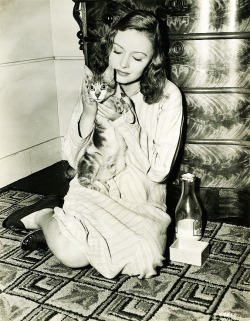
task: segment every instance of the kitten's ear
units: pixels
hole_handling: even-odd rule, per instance
[[[113,87],[115,87],[114,73],[114,69],[112,67],[108,66],[106,70],[104,71],[103,76],[104,81],[110,86]]]
[[[85,65],[84,68],[84,73],[87,79],[88,78],[89,78],[93,76],[93,74],[91,70]]]

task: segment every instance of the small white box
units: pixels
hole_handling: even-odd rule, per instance
[[[176,261],[193,265],[201,266],[205,261],[207,258],[209,254],[209,243],[207,242],[193,240],[189,239],[181,238],[175,241],[170,247],[170,260]]]

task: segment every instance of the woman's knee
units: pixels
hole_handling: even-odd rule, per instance
[[[52,252],[62,264],[68,267],[73,268],[78,268],[83,267],[89,265],[89,263],[86,257],[82,251],[73,244],[68,241],[67,244],[62,244],[63,242],[62,243],[58,242],[58,244],[53,246],[51,249]]]
[[[84,254],[83,254],[76,256],[72,256],[71,254],[67,255],[66,254],[58,258],[61,263],[66,266],[72,268],[81,268],[89,265],[89,263]]]

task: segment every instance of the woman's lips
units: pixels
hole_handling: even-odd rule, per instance
[[[119,71],[121,70],[116,70],[118,74],[118,75],[123,76],[128,76],[129,74],[130,73]]]

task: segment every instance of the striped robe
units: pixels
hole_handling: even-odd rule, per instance
[[[182,110],[182,99],[179,89],[171,82],[167,80],[163,98],[157,103],[150,105],[144,102],[142,94],[138,91],[130,98],[133,100],[138,121],[129,123],[126,113],[111,123],[124,138],[128,146],[126,161],[127,165],[126,169],[108,182],[109,188],[108,194],[86,188],[80,185],[76,177],[72,180],[62,209],[55,208],[55,217],[58,222],[61,232],[82,251],[92,266],[103,275],[108,278],[113,278],[119,273],[138,276],[140,278],[147,278],[156,274],[156,267],[162,266],[166,244],[167,228],[170,223],[170,218],[166,211],[166,186],[164,182],[170,170],[177,153],[180,139],[183,115]],[[78,125],[83,108],[80,95],[79,100],[73,113],[69,128],[64,140],[63,148],[66,157],[72,167],[76,168],[77,163],[92,136],[93,131],[84,139],[79,136]]]

